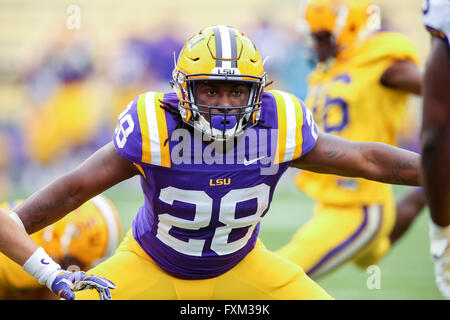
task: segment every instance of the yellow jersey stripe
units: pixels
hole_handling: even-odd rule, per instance
[[[141,161],[144,163],[151,163],[151,157],[150,134],[148,124],[147,117],[145,100],[146,94],[141,94],[138,99],[137,106],[137,110],[139,121],[141,133],[142,141],[142,154]]]
[[[286,141],[285,154],[283,162],[292,160],[294,157],[294,152],[296,145],[296,121],[295,106],[294,101],[290,95],[286,92],[280,91],[285,103],[284,102],[285,107],[286,119]]]
[[[296,128],[295,137],[295,144],[296,142],[294,153],[294,159],[300,158],[302,154],[303,138],[302,130],[303,126],[303,111],[301,103],[296,97],[292,96],[291,96],[294,101],[295,109]]]
[[[284,161],[285,152],[286,148],[286,111],[284,99],[282,97],[280,92],[276,90],[269,91],[274,95],[276,102],[277,109],[278,125],[278,141],[275,155],[274,164],[278,164]]]
[[[139,97],[137,107],[142,139],[142,162],[167,167],[171,166],[169,145],[164,143],[168,137],[168,133],[165,114],[164,110],[160,106],[159,100],[163,100],[164,93],[147,92]]]
[[[160,148],[161,166],[167,167],[171,167],[169,144],[170,143],[164,144],[168,138],[168,134],[166,118],[164,109],[160,107],[160,100],[163,100],[165,94],[161,93],[157,93],[155,97],[154,103],[158,129],[159,137],[159,142]]]
[[[302,153],[303,135],[302,137],[303,115],[302,107],[299,100],[294,96],[285,92],[276,90],[271,90],[275,97],[277,105],[278,123],[279,132],[278,138],[277,151],[275,157],[275,164],[293,160],[299,158]]]
[[[156,92],[149,92],[145,94],[145,102],[147,121],[147,126],[149,131],[150,143],[150,150],[151,164],[160,165],[160,153],[159,134],[158,130],[157,119],[155,109],[155,98]]]

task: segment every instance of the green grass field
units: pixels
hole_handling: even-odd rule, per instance
[[[410,228],[378,265],[381,272],[381,284],[380,289],[368,289],[366,284],[370,274],[366,270],[358,268],[352,264],[345,264],[333,272],[319,279],[318,283],[334,297],[338,299],[362,299],[366,300],[379,299],[394,299],[398,300],[411,299],[443,299],[435,285],[433,271],[433,265],[429,255],[428,220],[428,211],[424,210]],[[264,218],[262,222],[260,235],[268,249],[276,249],[289,240],[292,235],[311,215],[313,203],[303,194],[296,189],[292,182],[293,172],[289,171],[282,179],[276,192],[270,210]],[[105,192],[116,204],[123,220],[124,230],[130,228],[131,222],[143,200],[137,177]],[[396,199],[409,189],[396,186],[394,188]]]

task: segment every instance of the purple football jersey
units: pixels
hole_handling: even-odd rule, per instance
[[[308,152],[314,147],[319,132],[310,112],[298,98],[283,92],[264,92],[261,106],[260,123],[246,130],[246,135],[232,141],[232,145],[223,150],[223,143],[209,142],[196,130],[187,126],[179,128],[180,117],[161,108],[160,99],[177,107],[179,98],[174,94],[146,93],[133,100],[119,117],[119,123],[113,138],[116,149],[121,155],[142,169],[141,185],[144,195],[144,202],[132,223],[133,236],[146,253],[164,270],[175,277],[186,279],[204,279],[218,276],[230,270],[254,248],[258,235],[261,220],[268,211],[277,183],[292,161]]]

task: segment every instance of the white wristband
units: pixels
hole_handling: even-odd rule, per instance
[[[9,217],[14,221],[24,230],[25,230],[25,227],[19,216],[18,216],[16,212],[13,211],[9,213]]]
[[[51,285],[57,274],[61,272],[62,270],[60,266],[50,258],[43,248],[39,247],[28,259],[21,268],[36,279],[40,284],[45,285],[51,289]]]
[[[436,259],[442,257],[447,247],[450,240],[450,226],[442,227],[436,224],[430,219],[429,224],[430,246],[430,252],[432,257]]]
[[[450,225],[445,227],[442,227],[436,224],[430,219],[429,223],[430,237],[432,239],[446,239],[450,238]]]

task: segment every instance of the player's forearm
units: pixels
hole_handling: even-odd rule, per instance
[[[396,62],[384,72],[380,79],[381,84],[398,90],[402,90],[407,92],[417,94],[421,94],[422,88],[423,76],[419,69],[412,61],[408,60],[402,60]]]
[[[446,226],[450,224],[450,182],[449,180],[450,172],[450,92],[448,89],[448,83],[450,83],[450,55],[447,44],[441,39],[434,37],[432,39],[432,49],[427,61],[425,73],[423,105],[422,130],[421,142],[422,146],[422,169],[424,173],[424,189],[429,205],[431,218],[437,224],[441,226]]]
[[[42,189],[36,192],[22,203],[15,211],[24,225],[27,232],[31,234],[57,221],[70,212],[74,210],[82,204],[85,200],[79,187],[71,181],[70,174],[58,179]]]
[[[8,214],[0,209],[0,251],[14,261],[22,266],[26,261],[38,247],[36,243],[31,239],[21,227],[8,216]]]
[[[46,187],[37,192],[27,199],[15,210],[29,233],[33,233],[58,220],[81,205],[86,201],[110,188],[120,182],[130,178],[139,173],[136,167],[130,162],[119,155],[111,142],[96,152],[79,166],[78,168],[56,180]]]
[[[395,147],[381,143],[361,143],[361,148],[364,161],[362,164],[362,177],[368,179],[385,183],[417,186],[421,185],[420,162],[420,155],[414,152]]]
[[[320,133],[315,146],[311,151],[302,157],[294,161],[292,165],[298,168],[319,173],[324,173],[350,177],[358,177],[391,184],[399,184],[416,186],[420,184],[419,154],[381,143],[369,142],[355,142],[330,134]]]
[[[450,164],[450,135],[450,125],[444,130],[439,130],[437,125],[429,129],[425,128],[423,134],[422,153],[422,157],[421,161],[423,174],[423,183],[424,189],[429,205],[431,217],[435,223],[442,226],[446,226],[450,225]]]

